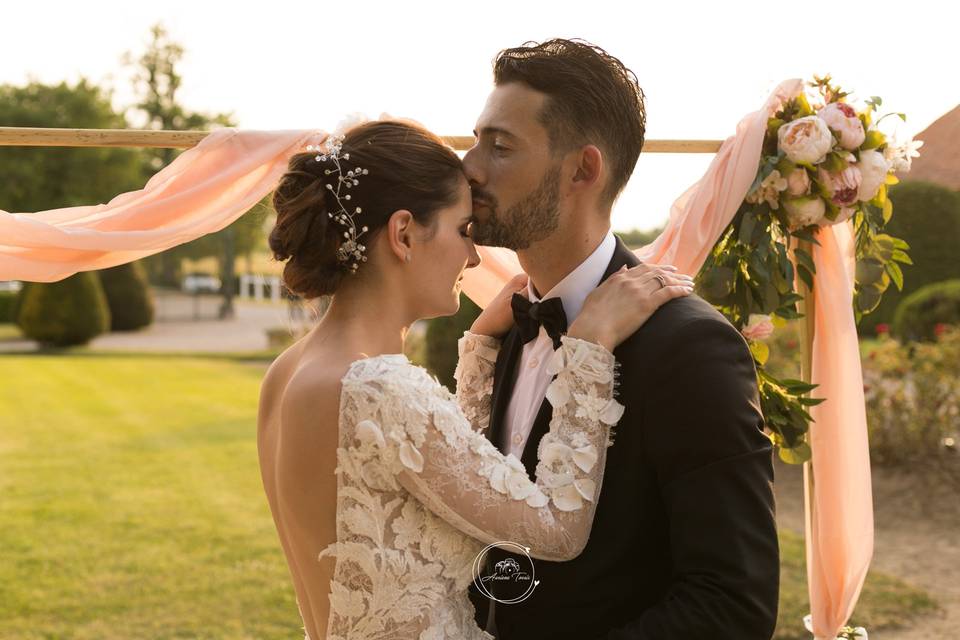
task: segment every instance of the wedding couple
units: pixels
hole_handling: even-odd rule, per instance
[[[495,60],[495,86],[476,124],[476,144],[461,160],[439,137],[410,122],[376,121],[355,126],[322,147],[293,157],[273,196],[278,218],[269,240],[289,289],[307,298],[333,295],[321,322],[273,362],[261,386],[258,443],[263,483],[291,573],[306,636],[311,639],[768,639],[773,635],[778,605],[779,553],[774,517],[772,448],[763,431],[754,363],[744,338],[718,311],[691,291],[691,278],[668,265],[643,264],[610,230],[611,206],[636,166],[645,128],[643,96],[634,75],[615,58],[583,41],[553,40],[502,51]],[[481,263],[474,244],[514,249],[525,273],[511,280],[459,340],[455,395],[403,355],[404,337],[414,321],[456,313],[464,271]]]

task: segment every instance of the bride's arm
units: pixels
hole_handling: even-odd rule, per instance
[[[411,384],[384,388],[375,381],[356,381],[344,388],[363,404],[381,402],[377,415],[397,415],[399,410],[382,404],[405,403],[403,424],[378,424],[372,419],[358,425],[357,437],[379,449],[382,460],[403,486],[439,516],[464,533],[486,543],[509,541],[529,547],[531,556],[552,561],[570,560],[581,553],[588,539],[602,479],[611,428],[621,417],[624,408],[613,399],[615,360],[611,352],[599,345],[565,335],[549,366],[549,372],[558,374],[546,391],[553,408],[550,429],[539,444],[536,482],[531,481],[520,461],[514,455],[504,456],[482,435],[473,429],[449,392],[438,385],[422,397],[416,395],[424,387]]]
[[[466,331],[458,341],[458,361],[454,375],[456,382],[456,393],[458,404],[474,430],[484,434],[489,424],[495,365],[502,342],[499,338]]]

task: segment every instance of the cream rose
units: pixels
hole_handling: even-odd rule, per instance
[[[827,124],[819,116],[806,116],[782,125],[778,131],[778,147],[791,161],[815,164],[821,162],[832,147],[833,139]]]
[[[808,173],[805,168],[797,168],[790,172],[787,177],[787,192],[792,196],[808,195],[811,183]]]
[[[805,196],[807,197],[787,198],[783,199],[782,203],[786,211],[791,231],[813,224],[817,224],[822,218],[825,212],[826,206],[823,200],[818,196]]]
[[[827,124],[829,128],[837,133],[842,147],[849,150],[856,149],[864,142],[865,134],[862,123],[851,106],[845,103],[835,102],[826,105],[818,111],[818,116]]]
[[[862,175],[857,197],[858,201],[869,201],[874,197],[885,180],[890,167],[889,163],[882,153],[874,150],[866,150],[860,152],[860,159],[857,165]]]

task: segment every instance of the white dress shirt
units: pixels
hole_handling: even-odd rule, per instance
[[[519,360],[516,382],[505,414],[506,454],[512,453],[520,459],[540,407],[545,397],[551,378],[546,369],[547,362],[554,352],[553,341],[541,325],[538,337],[525,344]],[[560,297],[569,327],[582,310],[586,297],[599,285],[602,277],[614,254],[616,241],[612,231],[608,231],[598,247],[578,266],[541,298],[537,297],[532,281],[528,282],[528,296],[531,302]]]

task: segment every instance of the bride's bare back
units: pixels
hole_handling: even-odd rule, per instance
[[[335,475],[340,389],[340,381],[350,365],[349,358],[326,352],[323,362],[306,347],[309,339],[303,338],[286,350],[270,365],[261,387],[258,417],[258,453],[263,484],[293,581],[306,632],[314,640],[325,638],[329,609],[329,586],[336,562],[333,558],[318,559],[319,552],[336,540],[336,514],[337,480]]]

